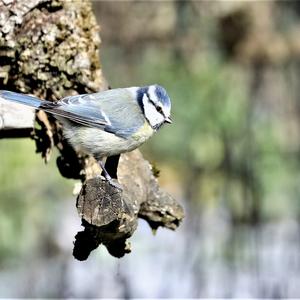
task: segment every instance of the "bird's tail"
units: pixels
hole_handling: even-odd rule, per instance
[[[0,97],[4,98],[6,100],[11,101],[29,106],[38,109],[43,102],[42,100],[36,97],[18,93],[13,92],[4,90],[0,90]]]

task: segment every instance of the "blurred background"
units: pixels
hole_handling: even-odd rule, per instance
[[[139,86],[157,82],[165,87],[172,99],[173,125],[164,128],[143,147],[142,151],[147,159],[159,167],[161,185],[184,205],[186,216],[183,223],[176,232],[160,228],[154,237],[146,222],[140,220],[139,228],[131,239],[132,253],[119,260],[110,256],[103,246],[94,251],[86,262],[74,261],[72,254],[74,236],[81,227],[72,193],[74,181],[64,179],[58,174],[54,156],[47,166],[35,152],[34,142],[27,140],[2,140],[0,144],[0,297],[158,297],[162,298],[223,297],[300,297],[300,38],[300,2],[188,1],[125,1],[93,1],[94,10],[101,28],[101,60],[105,76],[112,87]]]

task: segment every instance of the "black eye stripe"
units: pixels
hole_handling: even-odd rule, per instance
[[[150,97],[148,92],[146,92],[146,95],[149,101],[156,107],[155,103],[154,102]]]
[[[164,113],[162,109],[163,108],[159,106],[155,104],[155,103],[150,97],[148,92],[146,92],[146,95],[149,100],[149,102],[153,104],[157,111],[163,115],[165,117]]]

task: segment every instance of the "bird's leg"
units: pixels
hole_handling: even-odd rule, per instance
[[[109,174],[105,168],[105,167],[102,161],[100,159],[98,162],[102,170],[102,174],[100,175],[104,175],[105,179],[108,181],[112,180],[111,176]]]
[[[105,168],[106,170],[112,178],[117,179],[117,171],[120,155],[119,153],[119,155],[115,155],[107,157],[105,164]]]
[[[118,183],[114,182],[112,178],[109,174],[105,168],[105,167],[102,161],[100,160],[98,160],[98,162],[102,170],[102,173],[107,181],[108,181],[110,185],[119,189],[122,190],[122,188]]]

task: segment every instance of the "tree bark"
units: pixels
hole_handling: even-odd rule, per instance
[[[113,256],[120,257],[130,251],[127,240],[137,228],[137,217],[144,218],[154,230],[161,226],[176,230],[183,217],[183,209],[171,196],[161,190],[149,164],[142,156],[138,150],[121,156],[119,165],[117,170],[117,161],[109,164],[112,172],[118,174],[119,181],[123,187],[122,191],[110,185],[100,177],[100,168],[94,159],[75,152],[62,136],[62,128],[54,119],[43,112],[36,113],[35,120],[41,127],[35,129],[32,120],[33,112],[24,107],[14,106],[0,99],[0,137],[30,136],[35,140],[37,150],[47,162],[50,158],[53,147],[57,147],[60,153],[57,159],[57,165],[60,172],[64,177],[79,179],[83,182],[76,204],[84,229],[76,235],[73,254],[79,260],[87,259],[91,251],[103,243]],[[0,0],[0,89],[6,89],[35,95],[44,99],[55,101],[65,96],[83,93],[89,93],[107,89],[107,85],[102,73],[99,58],[99,47],[100,43],[99,30],[89,1],[35,0]]]

